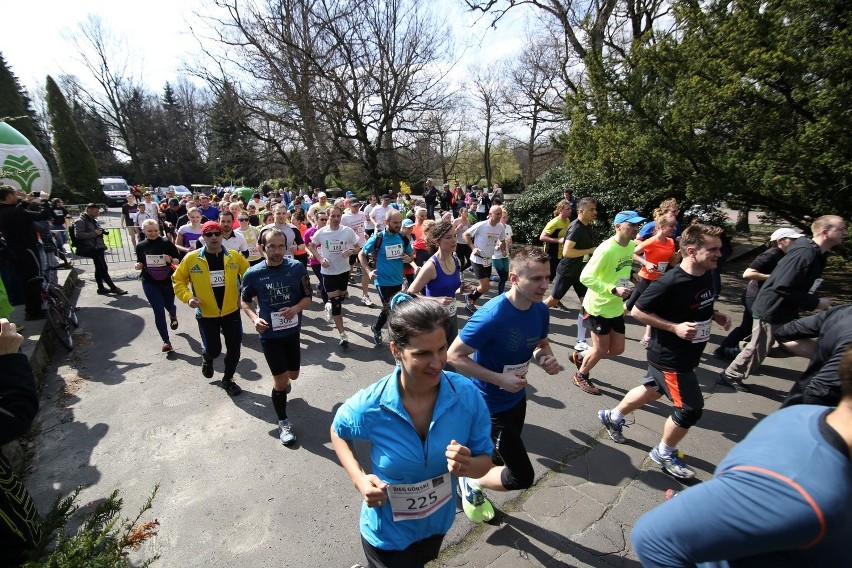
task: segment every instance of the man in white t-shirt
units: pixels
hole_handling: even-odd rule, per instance
[[[368,199],[367,204],[362,208],[363,212],[366,216],[365,225],[365,234],[368,239],[375,231],[375,225],[371,218],[371,213],[373,209],[377,206],[377,199],[375,195],[370,195]]]
[[[370,217],[374,225],[376,231],[381,231],[385,229],[385,219],[390,208],[390,196],[386,194],[381,196],[381,203],[373,208],[370,213]]]
[[[471,314],[476,311],[475,301],[489,289],[492,270],[491,262],[492,256],[499,246],[504,251],[506,239],[506,226],[500,222],[502,215],[502,210],[500,206],[492,206],[489,211],[487,220],[478,222],[469,228],[464,234],[465,240],[472,251],[470,258],[475,276],[479,281],[477,288],[471,293],[466,295],[465,300],[466,307]]]
[[[246,258],[249,256],[249,248],[245,237],[233,230],[234,226],[234,214],[229,210],[222,209],[220,212],[218,221],[222,231],[221,240],[221,247],[236,251]],[[197,249],[206,244],[205,238],[202,236],[197,243]]]
[[[307,212],[307,216],[312,224],[316,224],[315,216],[317,212],[322,211],[326,212],[332,207],[332,203],[328,201],[326,194],[323,192],[318,193],[318,200],[310,206]]]
[[[355,232],[358,239],[356,254],[350,257],[350,266],[355,268],[355,262],[358,253],[366,241],[366,235],[365,231],[367,215],[361,211],[361,203],[356,198],[352,197],[349,201],[349,210],[342,215],[341,221],[341,225],[351,228]],[[362,303],[366,306],[370,307],[374,305],[369,296],[369,275],[361,271]]]
[[[332,317],[339,334],[339,345],[343,347],[348,346],[348,340],[343,326],[342,309],[342,303],[346,296],[349,278],[349,258],[356,253],[358,246],[358,237],[352,229],[341,225],[342,211],[341,207],[333,206],[329,211],[329,222],[327,226],[320,229],[313,235],[309,249],[312,256],[320,261],[323,284],[330,301],[325,305],[326,312]]]

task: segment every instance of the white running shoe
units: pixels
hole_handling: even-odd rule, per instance
[[[284,419],[279,421],[280,433],[279,437],[282,444],[285,445],[290,445],[297,439],[293,433],[292,429],[292,425],[288,419]]]
[[[328,323],[332,323],[333,319],[332,312],[332,307],[330,302],[325,303],[326,320]]]
[[[575,344],[574,349],[576,351],[581,352],[586,351],[591,349],[591,345],[589,345],[584,339],[583,341],[579,341]]]
[[[343,347],[347,347],[349,344],[347,336],[345,332],[339,335],[339,346]]]
[[[374,304],[369,297],[370,296],[363,296],[362,301],[363,305],[368,307],[372,307],[375,305]]]

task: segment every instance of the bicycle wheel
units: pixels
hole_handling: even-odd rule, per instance
[[[73,349],[73,343],[72,332],[73,326],[59,306],[53,302],[49,302],[49,306],[47,312],[47,316],[48,322],[60,343],[69,351]]]
[[[60,310],[75,328],[79,326],[79,322],[76,309],[61,289],[52,285],[49,292],[55,301]]]

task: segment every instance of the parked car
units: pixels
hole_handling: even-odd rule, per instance
[[[131,191],[125,179],[118,177],[104,177],[99,180],[108,205],[114,207],[123,205],[127,200],[127,195]]]

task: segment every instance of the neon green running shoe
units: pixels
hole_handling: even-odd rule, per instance
[[[461,498],[463,510],[468,518],[475,523],[487,522],[493,519],[495,515],[493,507],[489,500],[485,496],[481,488],[477,482],[466,477],[459,477],[459,491]]]

